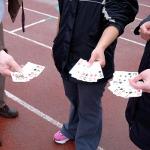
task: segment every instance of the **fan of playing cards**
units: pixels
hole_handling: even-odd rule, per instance
[[[29,81],[34,78],[40,75],[44,69],[45,67],[40,65],[29,62],[27,62],[22,69],[22,71],[20,72],[13,72],[11,73],[12,81],[15,82],[25,82]]]
[[[102,70],[100,65],[99,62],[94,62],[91,66],[86,60],[80,59],[79,60],[73,67],[69,72],[73,78],[75,78],[82,81],[89,82],[97,82],[98,79],[100,79],[104,78]]]
[[[133,72],[119,71],[115,71],[115,73],[113,75],[113,79],[114,80],[110,81],[110,86],[108,88],[111,92],[117,96],[120,96],[124,98],[135,97],[140,97],[142,94],[142,90],[137,90],[132,87],[129,83],[129,79],[131,79],[138,75],[138,72]]]

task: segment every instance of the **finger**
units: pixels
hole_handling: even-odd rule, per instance
[[[90,65],[92,65],[96,59],[96,55],[94,54],[92,54],[91,57],[88,62],[89,62]]]
[[[134,88],[137,89],[141,89],[141,87],[142,81],[134,82],[133,80],[129,80],[130,85]],[[141,83],[140,84],[140,82],[141,82]]]
[[[132,81],[136,82],[140,80],[142,80],[142,78],[143,78],[141,74],[140,74],[136,76],[132,79],[130,80],[134,80]]]
[[[2,72],[1,73],[2,75],[7,76],[11,76],[11,70],[7,69],[6,69]]]
[[[140,89],[144,90],[145,88],[145,83],[141,81],[140,81],[136,83],[136,89]]]
[[[130,85],[134,87],[135,88],[137,88],[137,82],[142,79],[142,76],[140,74],[138,75],[132,79],[129,80]]]
[[[102,68],[106,65],[106,64],[105,60],[100,61],[102,60],[99,61],[99,62]]]
[[[11,70],[19,72],[21,71],[21,66],[13,59],[9,61],[8,64],[11,68]]]

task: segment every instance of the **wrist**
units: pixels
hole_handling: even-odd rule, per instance
[[[106,46],[97,46],[95,49],[95,50],[100,52],[104,52],[106,48],[104,47]]]

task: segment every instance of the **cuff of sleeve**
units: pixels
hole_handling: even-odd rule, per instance
[[[113,26],[117,28],[119,32],[119,36],[118,34],[119,37],[122,33],[123,35],[124,30],[125,29],[120,26],[122,25],[117,24],[112,22],[112,23],[109,24],[109,26]]]
[[[135,35],[139,35],[140,33],[139,32],[140,26],[139,26],[135,28],[134,33]]]

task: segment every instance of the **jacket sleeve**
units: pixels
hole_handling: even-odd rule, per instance
[[[137,0],[108,0],[104,5],[103,13],[105,18],[107,21],[107,26],[113,25],[114,26],[119,30],[119,34],[120,36],[123,32],[126,25],[133,21],[134,21],[136,15],[138,11],[138,4]]]
[[[146,22],[150,21],[150,15],[146,18],[135,28],[134,33],[134,34],[139,35],[139,32],[140,26]]]

